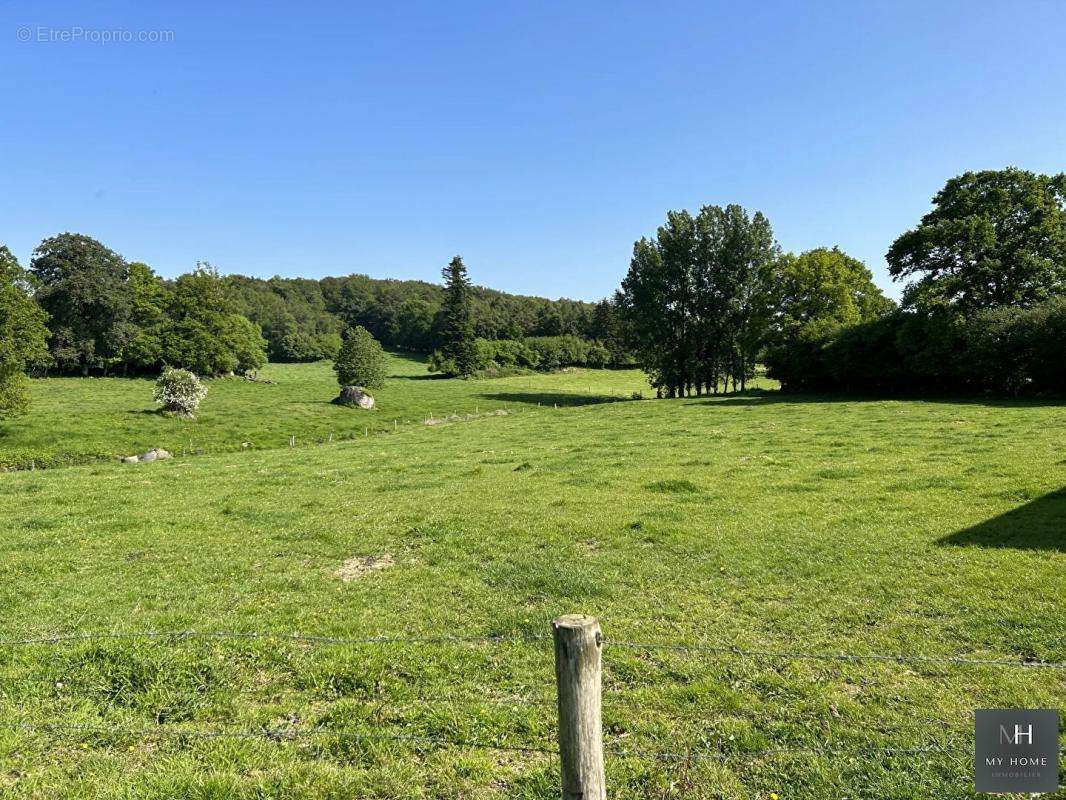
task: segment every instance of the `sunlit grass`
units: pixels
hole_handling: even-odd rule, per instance
[[[0,476],[0,603],[5,639],[76,630],[231,630],[352,636],[545,635],[554,616],[575,610],[600,616],[605,634],[605,722],[612,798],[970,798],[972,711],[982,707],[1062,707],[1066,694],[1062,671],[939,664],[811,661],[613,647],[610,640],[721,645],[763,650],[1066,661],[1066,458],[1066,409],[1050,403],[855,401],[777,396],[583,403],[587,398],[622,399],[641,387],[637,373],[596,372],[472,382],[420,380],[420,370],[380,394],[381,411],[371,416],[331,406],[327,366],[287,368],[307,380],[287,409],[325,397],[304,420],[318,438],[339,420],[372,418],[382,435],[293,450],[240,450],[133,467],[111,463]],[[0,720],[158,730],[318,729],[416,737],[403,741],[310,738],[200,739],[115,732],[0,730],[0,794],[16,797],[556,798],[558,766],[550,755],[429,745],[423,739],[552,748],[554,714],[550,643],[338,645],[192,639],[91,642],[0,648]],[[394,564],[347,583],[333,574],[349,557],[389,554]],[[220,387],[197,423],[229,448]],[[512,413],[426,427],[422,416],[469,412],[508,407]],[[961,747],[959,754],[866,754],[869,749],[931,746]],[[247,421],[287,442],[286,426],[263,410]],[[658,759],[621,752],[733,754],[722,760]],[[800,746],[856,753],[754,756],[761,751]],[[257,399],[284,391],[247,383]],[[387,436],[393,417],[410,421]],[[243,419],[234,401],[229,422]]]
[[[0,468],[37,468],[112,459],[158,447],[180,454],[288,447],[292,439],[299,446],[393,430],[410,423],[420,424],[426,418],[537,406],[562,406],[618,400],[649,389],[643,375],[635,370],[595,370],[575,369],[551,375],[539,374],[487,380],[444,380],[427,372],[424,357],[410,354],[391,354],[389,384],[377,394],[377,410],[368,412],[332,405],[339,388],[329,364],[268,364],[257,376],[265,382],[253,383],[238,377],[205,381],[210,391],[193,421],[161,416],[152,398],[153,380],[141,378],[53,378],[32,380],[32,411],[28,415],[0,425]]]

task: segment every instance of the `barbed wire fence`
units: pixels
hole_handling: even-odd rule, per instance
[[[140,631],[82,631],[0,639],[0,650],[104,641],[158,641],[169,646],[192,640],[276,641],[321,646],[399,646],[539,644],[554,640],[560,738],[554,747],[549,744],[514,744],[488,739],[361,731],[329,727],[265,727],[248,729],[200,728],[171,723],[136,728],[98,724],[0,720],[0,728],[35,735],[80,735],[144,740],[159,739],[238,739],[286,742],[326,738],[375,743],[403,743],[419,749],[463,748],[548,756],[560,759],[564,783],[567,779],[567,760],[573,760],[575,743],[565,741],[564,728],[574,686],[564,687],[559,658],[567,659],[567,649],[554,634],[447,635],[390,635],[353,637],[264,631],[213,630],[148,630]],[[1001,668],[1038,671],[1066,671],[1066,663],[1026,657],[1014,659],[958,655],[940,656],[917,653],[863,653],[749,648],[726,644],[635,641],[601,636],[595,624],[596,679],[586,690],[594,694],[597,738],[601,735],[600,704],[599,649],[693,654],[760,661],[811,661],[845,663],[874,663],[961,668]],[[970,745],[929,743],[907,747],[887,746],[840,747],[830,743],[756,749],[718,750],[687,747],[682,752],[649,750],[599,742],[578,742],[577,751],[589,746],[615,759],[633,758],[659,762],[752,762],[786,756],[809,755],[827,758],[853,758],[942,755],[965,767],[964,756],[972,751]],[[946,727],[944,721],[930,720],[930,724]],[[595,798],[595,779],[591,785]]]

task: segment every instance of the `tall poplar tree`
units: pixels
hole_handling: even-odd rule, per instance
[[[638,359],[661,395],[672,397],[715,391],[729,383],[744,390],[771,317],[771,268],[779,252],[768,221],[760,212],[750,217],[741,206],[704,206],[695,217],[686,211],[668,213],[666,224],[658,229],[655,240],[643,239],[636,243],[629,271],[622,285],[620,308],[629,325]]]

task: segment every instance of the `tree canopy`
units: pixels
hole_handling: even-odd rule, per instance
[[[751,216],[740,206],[704,206],[695,217],[687,211],[671,212],[653,240],[644,238],[635,243],[629,271],[621,286],[620,307],[636,356],[660,393],[670,396],[706,390],[715,392],[727,383],[743,388],[753,372],[762,337],[769,323],[772,268],[778,251],[769,222],[759,211]]]
[[[80,234],[64,233],[44,240],[34,251],[30,269],[36,283],[36,300],[49,316],[52,356],[62,368],[79,369],[84,374],[117,359],[132,333],[128,322],[131,311],[131,295],[128,283],[128,267],[123,258],[96,240]]]
[[[47,316],[28,294],[29,279],[9,249],[0,244],[0,419],[24,411],[28,404],[28,394],[24,375],[28,367],[47,365],[50,359],[47,347],[48,329],[46,325]]]
[[[1066,291],[1066,173],[1050,176],[1012,168],[995,171],[967,172],[949,180],[933,199],[934,207],[915,228],[897,238],[887,253],[890,274],[896,279],[917,278],[904,291],[904,306],[926,310],[952,306],[965,316],[980,310],[1004,306],[1029,306]]]
[[[863,262],[849,256],[837,247],[810,250],[799,255],[784,253],[775,266],[773,293],[777,327],[786,330],[802,326],[815,321],[829,321],[842,325],[850,325],[876,318],[890,311],[895,306],[874,283],[872,274]]]
[[[379,342],[364,328],[358,326],[350,331],[339,350],[333,368],[337,375],[337,380],[341,387],[352,385],[371,390],[383,388],[387,375],[387,359]]]
[[[200,375],[216,375],[230,373],[244,373],[260,368],[266,361],[266,344],[257,325],[239,313],[234,291],[228,280],[209,264],[200,261],[194,271],[181,276],[175,282],[168,306],[168,318],[162,333],[162,357],[165,364],[190,370]]]
[[[457,255],[441,270],[445,285],[442,312],[442,334],[443,344],[438,365],[447,364],[446,371],[462,376],[471,375],[477,368],[476,331],[473,317],[471,284],[461,257]]]

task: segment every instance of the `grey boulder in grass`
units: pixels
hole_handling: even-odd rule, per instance
[[[374,398],[362,387],[350,385],[342,388],[339,396],[333,401],[338,404],[349,406],[356,406],[363,409],[370,410],[374,408],[375,404]]]
[[[172,458],[172,454],[164,449],[160,448],[154,448],[138,456],[136,455],[121,457],[122,463],[146,463],[158,460],[163,460]]]

